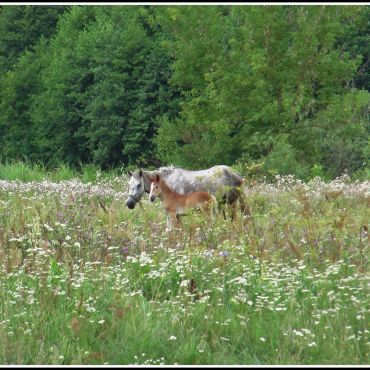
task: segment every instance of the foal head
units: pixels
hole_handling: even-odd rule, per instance
[[[162,190],[160,184],[160,178],[157,174],[151,184],[149,198],[151,202],[154,202],[157,196],[158,197],[160,195]]]

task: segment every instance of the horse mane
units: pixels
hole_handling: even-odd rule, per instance
[[[169,165],[171,166],[160,167],[157,171],[161,174],[168,172],[172,172],[173,170],[177,168],[179,169],[179,167],[175,167],[174,165]]]

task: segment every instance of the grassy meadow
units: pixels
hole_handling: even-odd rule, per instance
[[[326,183],[318,178],[305,183],[289,176],[277,177],[273,183],[258,182],[248,185],[245,193],[249,211],[244,215],[238,214],[234,221],[220,217],[208,224],[198,213],[183,219],[183,229],[171,232],[166,230],[166,219],[159,200],[151,204],[146,197],[133,211],[125,206],[128,178],[124,173],[97,174],[93,167],[78,174],[64,167],[52,173],[18,164],[18,169],[0,165],[0,364],[42,364],[46,365],[71,364],[171,365],[175,364],[308,365],[370,364],[369,312],[370,181],[352,181],[345,176]]]

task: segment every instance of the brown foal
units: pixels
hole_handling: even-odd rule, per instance
[[[207,192],[203,191],[198,191],[185,194],[181,194],[171,190],[162,178],[157,174],[151,184],[149,199],[153,202],[157,196],[159,197],[167,213],[168,219],[168,226],[172,226],[173,221],[179,221],[179,216],[185,214],[187,209],[199,209],[203,212],[210,214],[212,209],[212,205],[217,203],[216,202],[215,198]]]

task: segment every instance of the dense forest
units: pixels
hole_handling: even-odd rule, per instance
[[[53,167],[61,163],[77,168],[86,163],[92,163],[104,169],[120,166],[142,166],[147,167],[171,164],[193,169],[204,168],[216,164],[235,165],[248,176],[271,176],[291,173],[304,180],[318,175],[328,179],[347,173],[356,178],[369,177],[370,139],[370,6],[90,6],[50,6],[0,6],[0,161],[25,160]]]

